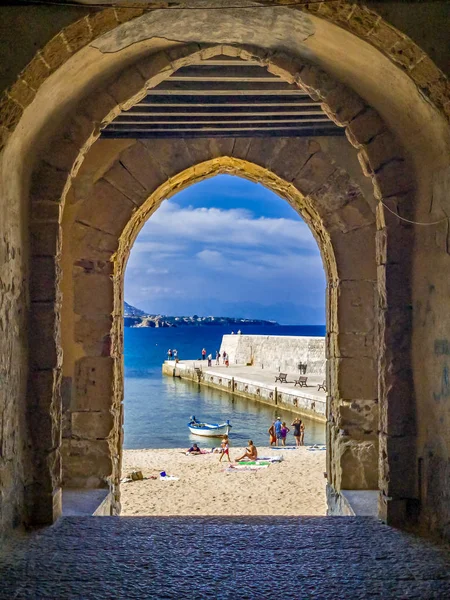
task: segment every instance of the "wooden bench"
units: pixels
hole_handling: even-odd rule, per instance
[[[281,383],[287,383],[287,374],[285,373],[280,373],[278,377],[277,375],[275,378],[275,382],[279,381]]]
[[[320,384],[318,384],[318,390],[319,392],[322,388],[325,392],[327,391],[326,384],[326,380],[325,380]]]
[[[308,387],[307,384],[307,377],[305,376],[301,376],[296,380],[294,382],[294,386],[298,385],[301,387]]]

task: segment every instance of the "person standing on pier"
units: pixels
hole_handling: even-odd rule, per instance
[[[208,356],[208,367],[211,367],[212,365],[212,356],[210,353]]]
[[[206,356],[206,350],[207,349],[203,348],[201,353],[202,355],[202,360],[205,360]]]
[[[220,353],[217,349],[216,352],[216,363],[214,364],[219,365],[220,363]]]
[[[224,351],[222,355],[223,360],[223,364],[226,364],[227,356],[227,354],[225,350]]]

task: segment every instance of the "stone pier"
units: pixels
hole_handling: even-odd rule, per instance
[[[322,389],[318,390],[319,384],[323,383],[323,375],[307,375],[307,387],[295,386],[294,382],[299,376],[298,372],[288,372],[287,383],[275,382],[275,377],[279,375],[278,371],[253,366],[235,365],[227,367],[222,364],[208,367],[206,360],[189,360],[185,361],[164,361],[162,368],[163,374],[197,382],[202,385],[218,389],[265,404],[286,409],[305,417],[322,422],[326,422],[326,392]]]

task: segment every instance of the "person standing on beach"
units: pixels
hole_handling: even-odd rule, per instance
[[[300,446],[304,446],[304,445],[305,426],[303,422],[301,422],[300,429]]]
[[[202,360],[205,360],[206,356],[206,350],[207,349],[203,348],[201,353],[202,355]]]
[[[282,426],[281,417],[277,417],[277,418],[274,424],[276,438],[277,440],[277,445],[279,445],[279,442],[281,438],[281,432]]]
[[[286,444],[286,440],[287,434],[290,430],[291,429],[287,428],[286,422],[284,422],[282,423],[281,432],[281,437],[282,445],[285,446]]]
[[[270,438],[270,446],[275,445],[277,441],[276,433],[275,428],[275,422],[272,422],[271,426],[269,427],[268,431]]]
[[[219,462],[221,462],[224,455],[226,454],[228,457],[228,461],[231,462],[231,460],[229,452],[229,439],[227,435],[224,435],[222,439],[221,446]]]
[[[301,444],[300,445],[301,433],[301,429],[302,421],[297,417],[293,422],[291,425],[294,427],[294,437],[296,441],[296,445],[298,448]]]

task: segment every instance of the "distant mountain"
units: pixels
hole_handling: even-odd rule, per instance
[[[208,316],[204,317],[195,315],[191,316],[148,315],[143,311],[125,302],[124,305],[124,323],[125,327],[182,327],[186,326],[195,327],[235,325],[237,329],[241,325],[258,325],[269,326],[278,325],[277,321],[271,321],[256,319]]]
[[[140,309],[137,308],[131,305],[126,302],[124,302],[124,316],[127,317],[142,317],[146,316],[146,313]]]

